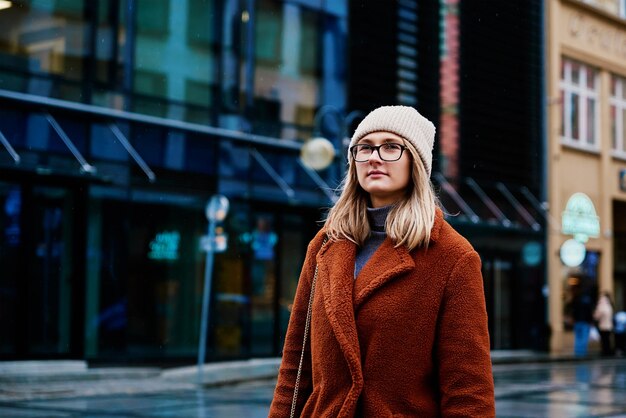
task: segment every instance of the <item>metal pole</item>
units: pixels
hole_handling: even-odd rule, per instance
[[[126,150],[133,159],[139,166],[144,172],[147,176],[150,182],[156,181],[156,177],[154,173],[128,140],[115,123],[110,123],[109,128],[120,143]]]
[[[209,295],[211,286],[214,254],[214,248],[216,220],[212,217],[209,221],[208,231],[207,235],[208,239],[206,250],[206,256],[204,280],[202,311],[199,346],[197,365],[197,383],[201,385],[203,377],[203,372],[202,368],[205,361],[206,348],[209,319],[209,308],[210,300]]]
[[[0,142],[5,148],[14,160],[15,164],[19,164],[21,160],[20,156],[18,154],[11,145],[5,137],[1,131],[0,132]]]

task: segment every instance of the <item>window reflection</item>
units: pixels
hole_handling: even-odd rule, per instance
[[[273,352],[273,338],[274,316],[273,304],[276,285],[276,253],[275,249],[278,242],[278,236],[273,227],[273,217],[268,214],[261,214],[256,216],[255,225],[250,235],[251,261],[250,265],[252,326],[251,325],[252,348],[253,354],[268,355]]]
[[[85,14],[83,2],[79,0],[63,0],[53,2],[30,0],[25,0],[15,4],[11,7],[0,11],[0,74],[16,84],[3,82],[3,88],[14,88],[31,93],[46,95],[53,93],[53,84],[48,80],[29,80],[28,75],[48,75],[61,76],[67,80],[80,81],[84,74],[84,59],[87,54]],[[73,82],[60,85],[57,94],[62,94],[66,97],[75,98],[79,97],[79,86]]]
[[[0,277],[0,336],[0,354],[13,352],[16,344],[15,337],[17,324],[15,320],[18,301],[18,282],[19,264],[18,259],[21,241],[22,196],[21,189],[17,186],[5,183],[0,183],[0,228],[2,232],[0,236],[0,263],[2,270]]]
[[[272,134],[280,137],[291,138],[307,136],[299,127],[312,126],[315,110],[320,104],[320,96],[323,89],[322,80],[322,34],[326,31],[331,32],[334,44],[340,44],[342,40],[338,33],[332,33],[332,25],[324,26],[321,13],[315,10],[304,8],[291,3],[284,3],[272,0],[260,0],[257,4],[256,16],[254,89],[255,103],[255,129],[265,134]],[[281,130],[276,132],[260,131],[268,128],[264,121],[273,119],[282,121]],[[330,66],[340,65],[333,60]]]

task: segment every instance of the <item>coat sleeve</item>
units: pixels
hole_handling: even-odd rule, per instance
[[[476,251],[470,250],[457,261],[447,281],[443,297],[438,326],[438,339],[437,352],[441,401],[441,416],[446,417],[495,417],[494,387],[491,363],[488,327],[480,259]]]
[[[299,363],[302,351],[303,338],[312,280],[315,271],[316,255],[319,249],[319,245],[315,245],[318,240],[314,239],[309,246],[303,267],[300,276],[290,317],[282,353],[282,359],[279,371],[278,378],[268,418],[284,418],[290,416],[291,407]],[[310,342],[307,343],[299,387],[296,416],[298,416],[311,392],[311,365]]]

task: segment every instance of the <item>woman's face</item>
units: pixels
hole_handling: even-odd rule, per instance
[[[370,196],[371,203],[374,208],[386,206],[394,203],[403,197],[411,179],[411,169],[412,159],[408,150],[404,149],[399,160],[395,161],[385,161],[380,157],[381,147],[377,151],[373,150],[367,161],[361,162],[355,161],[357,177],[360,185]],[[360,144],[365,144],[373,146],[378,146],[384,144],[391,144],[404,145],[404,140],[399,136],[389,132],[374,132],[365,136],[357,142]]]

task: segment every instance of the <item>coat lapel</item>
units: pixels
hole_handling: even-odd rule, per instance
[[[365,301],[379,289],[395,278],[410,271],[416,267],[416,260],[420,264],[428,250],[423,248],[417,249],[415,254],[411,254],[404,245],[396,248],[395,249],[393,241],[389,238],[386,239],[363,267],[358,276],[355,282],[354,295],[354,308],[355,313]],[[431,233],[429,245],[434,245],[439,236],[441,228],[444,222],[442,211],[438,207],[435,212],[435,218]]]
[[[353,382],[360,386],[363,379],[362,374],[360,349],[356,327],[353,304],[354,268],[356,245],[346,240],[342,240],[334,242],[329,242],[321,249],[317,256],[317,260],[319,272],[318,280],[322,293],[325,310],[334,333],[339,343],[350,370]]]
[[[393,243],[388,237],[363,267],[358,276],[355,282],[354,301],[355,311],[358,310],[362,303],[383,286],[395,278],[409,271],[415,267],[415,263],[411,255],[404,246],[395,248]]]

